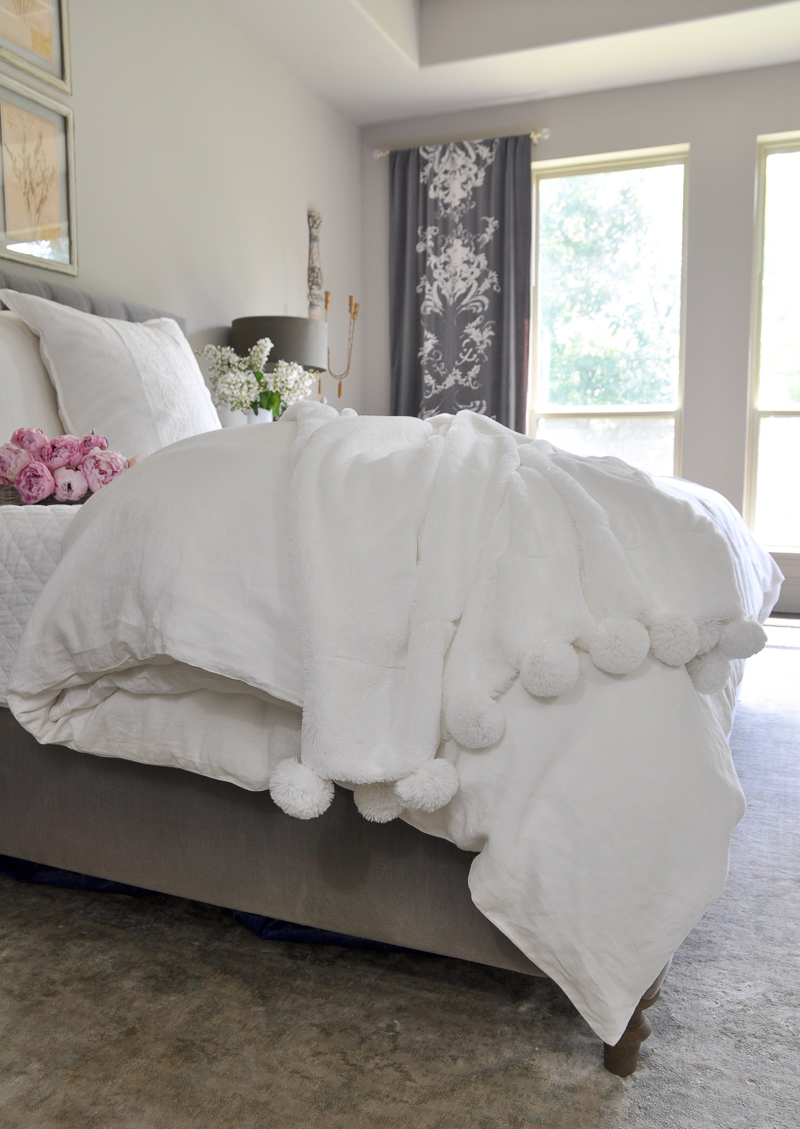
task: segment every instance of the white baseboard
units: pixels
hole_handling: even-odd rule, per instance
[[[775,612],[789,612],[800,613],[800,553],[789,553],[773,552],[772,555],[785,577]]]

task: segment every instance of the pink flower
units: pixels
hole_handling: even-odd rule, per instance
[[[93,450],[83,458],[80,469],[83,473],[92,492],[96,492],[105,486],[127,468],[127,460],[116,452],[105,450]]]
[[[38,428],[19,428],[13,433],[11,442],[24,449],[34,454],[47,444],[48,441],[46,436],[42,430]]]
[[[105,436],[92,434],[84,436],[80,443],[81,450],[83,455],[89,454],[93,449],[106,450],[108,447],[108,442]]]
[[[32,461],[33,457],[29,452],[13,443],[8,443],[0,447],[0,484],[13,485],[17,476],[22,468],[28,463]]]
[[[127,459],[127,465],[129,468],[145,460],[148,456],[140,454],[131,457]]]
[[[89,488],[89,484],[86,480],[86,475],[81,470],[73,470],[69,467],[64,466],[53,472],[53,477],[56,483],[55,498],[57,502],[79,502]]]
[[[83,456],[81,449],[81,443],[76,436],[67,434],[53,439],[38,451],[38,459],[45,463],[51,471],[68,466],[78,465],[73,461],[77,456],[78,464]]]
[[[39,503],[52,494],[55,486],[54,477],[44,463],[34,460],[25,465],[18,474],[15,484],[20,494],[22,502],[27,505]]]

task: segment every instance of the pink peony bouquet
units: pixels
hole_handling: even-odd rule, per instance
[[[81,438],[71,435],[62,435],[49,440],[39,428],[19,428],[13,434],[10,441],[0,447],[0,485],[15,486],[23,503],[27,505],[37,504],[51,498],[59,503],[76,503],[84,499],[89,492],[96,493],[131,465],[142,460],[140,455],[128,460],[116,452],[108,450],[108,442],[104,436],[92,434]]]

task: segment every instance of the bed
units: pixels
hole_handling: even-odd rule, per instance
[[[473,864],[485,853],[479,837],[462,837],[473,849],[455,846],[453,830],[425,811],[382,823],[362,818],[346,788],[335,787],[333,801],[320,819],[296,819],[275,805],[260,776],[241,780],[223,765],[212,779],[207,770],[176,760],[167,765],[147,763],[148,751],[141,748],[97,756],[68,747],[73,740],[40,742],[4,707],[0,712],[0,853],[297,923],[537,975],[551,974],[564,986],[557,953],[542,970],[513,940],[501,914],[476,908],[479,885]],[[42,506],[6,514],[0,526],[5,567],[17,604],[5,615],[5,662],[14,660],[24,625],[59,557],[60,543],[78,507]],[[780,579],[769,558],[758,550],[729,506],[708,492],[675,484],[663,486],[716,520],[733,554],[739,588],[751,617],[763,619],[775,600]],[[623,1075],[633,1072],[640,1043],[650,1030],[642,1011],[655,1002],[670,960],[671,944],[627,1012],[631,1016],[621,1036],[604,1045],[607,1069]],[[109,306],[71,288],[39,290],[39,296],[96,314],[135,323],[151,321],[160,312],[140,307]],[[651,820],[633,783],[625,812],[640,812],[607,848],[623,875],[637,835],[643,844]],[[714,779],[722,810],[715,833],[717,854],[742,811],[735,776],[727,762]],[[703,723],[721,733],[729,727],[741,662],[734,662],[733,678],[702,704]],[[254,449],[261,429],[249,428],[239,436],[190,439],[167,451],[187,451],[208,462],[211,448]],[[300,732],[297,695],[265,682],[258,709],[281,710],[286,733]],[[720,889],[725,864],[717,863],[703,889],[694,892],[695,920]],[[58,428],[58,407],[48,386],[35,406],[40,424]],[[699,697],[683,673],[680,712],[692,712]],[[36,291],[38,285],[3,274],[0,282],[8,291]],[[585,698],[602,681],[583,655]],[[638,694],[627,677],[610,676],[614,694]],[[157,457],[136,469],[141,479],[158,473]],[[35,365],[20,338],[15,364]],[[657,676],[673,684],[679,677],[667,667]],[[674,928],[675,944],[688,929],[683,919]],[[122,500],[124,479],[113,490]],[[292,640],[284,638],[284,651],[292,651]],[[637,699],[622,697],[625,710]],[[573,901],[581,896],[576,878]],[[88,508],[100,512],[100,498]],[[703,822],[714,825],[713,810]],[[591,951],[579,959],[591,964]]]

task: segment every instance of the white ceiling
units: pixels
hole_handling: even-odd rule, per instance
[[[206,0],[216,11],[297,74],[310,87],[358,124],[688,77],[800,60],[800,0],[504,0]]]

